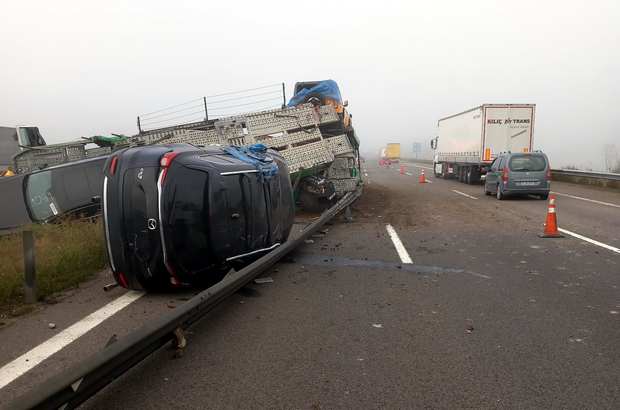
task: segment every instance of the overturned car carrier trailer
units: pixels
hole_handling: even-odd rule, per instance
[[[310,176],[305,190],[299,190],[301,194],[314,192],[316,197],[324,196],[328,183],[338,197],[354,190],[362,180],[359,171],[359,140],[352,128],[342,127],[342,134],[336,135],[325,133],[321,130],[342,121],[332,105],[316,106],[310,104],[299,106],[239,115],[146,131],[129,137],[121,136],[114,138],[93,137],[82,142],[26,148],[14,157],[18,172],[28,172],[46,166],[109,154],[121,149],[156,144],[189,143],[198,146],[218,145],[223,146],[242,146],[260,143],[279,151],[286,161],[295,188],[304,177]],[[88,143],[98,144],[98,148],[86,149]],[[306,198],[306,204],[312,202]]]

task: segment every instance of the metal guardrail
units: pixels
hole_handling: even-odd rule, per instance
[[[301,234],[238,272],[233,271],[219,283],[204,291],[175,309],[143,326],[137,330],[19,397],[9,404],[5,409],[58,409],[69,410],[77,407],[125,372],[172,340],[173,331],[177,328],[185,329],[218,305],[223,301],[293,249],[362,194],[364,188],[360,185],[357,190],[348,193],[333,207],[326,211],[314,222],[303,229]]]
[[[552,169],[550,173],[557,175],[563,175],[568,176],[589,178],[598,179],[611,180],[616,181],[620,181],[620,174],[612,173],[605,173],[586,171],[573,170],[563,169]]]

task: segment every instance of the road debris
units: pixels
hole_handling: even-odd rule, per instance
[[[345,213],[344,220],[348,223],[354,222],[354,220],[351,215],[351,212],[349,206],[346,207]]]
[[[382,324],[373,324],[372,326],[376,328],[383,328]]]
[[[474,329],[475,328],[471,325],[468,325],[467,328],[467,334],[471,334]]]
[[[53,323],[49,323],[48,327],[51,329],[55,329],[56,327],[57,326]]]
[[[314,243],[314,240],[310,239],[305,239],[304,242],[305,243],[307,244]]]
[[[173,356],[176,359],[181,358],[183,355],[182,349],[186,347],[187,342],[182,328],[178,327],[173,330],[172,345],[176,350]]]
[[[263,278],[258,278],[254,279],[254,283],[259,284],[268,283],[272,283],[273,281],[274,280],[270,277],[267,277]]]

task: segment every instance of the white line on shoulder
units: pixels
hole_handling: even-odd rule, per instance
[[[551,192],[551,194],[556,195],[564,196],[569,198],[581,200],[595,203],[608,206],[620,208],[620,205],[603,202],[586,198],[579,197],[566,194],[564,194],[556,192]]]

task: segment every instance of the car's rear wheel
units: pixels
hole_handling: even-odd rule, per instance
[[[486,183],[484,185],[484,195],[487,196],[492,194],[488,191]]]
[[[543,200],[547,200],[549,196],[549,194],[542,194],[538,196],[541,198],[539,199]]]
[[[507,197],[501,192],[501,188],[499,184],[497,186],[496,196],[498,200],[503,200]]]

